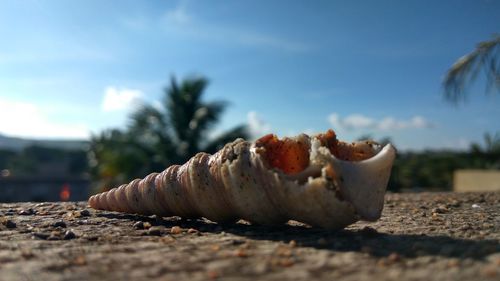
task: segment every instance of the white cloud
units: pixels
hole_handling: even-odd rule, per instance
[[[333,113],[328,116],[328,121],[334,128],[341,129],[349,130],[370,129],[384,131],[388,131],[406,129],[415,129],[428,128],[432,127],[432,124],[422,116],[415,116],[408,120],[399,120],[393,117],[385,117],[380,120],[374,119],[361,114],[352,114],[342,118],[336,113]]]
[[[182,25],[190,23],[192,18],[187,12],[186,6],[186,2],[182,1],[180,1],[178,5],[173,9],[166,12],[165,14],[165,18],[169,24],[170,23],[175,24]]]
[[[255,111],[249,111],[247,115],[247,121],[251,136],[255,138],[260,137],[271,132],[271,128],[270,124],[267,123],[262,120]]]
[[[44,112],[44,110],[35,104],[4,99],[0,99],[0,133],[11,136],[35,138],[70,138],[77,139],[88,138],[91,133],[85,124],[68,124],[52,121]]]
[[[466,138],[462,137],[458,137],[460,138],[452,139],[447,139],[442,142],[443,143],[442,148],[446,149],[459,150],[466,150],[470,148],[472,143],[471,141]]]
[[[177,35],[191,37],[197,39],[213,41],[226,44],[237,44],[250,47],[266,48],[289,52],[305,52],[311,49],[310,46],[301,42],[294,41],[277,36],[236,27],[213,24],[207,22],[203,22],[196,18],[188,11],[186,1],[180,1],[177,6],[170,10],[166,11],[163,20],[166,30]]]
[[[101,107],[103,111],[107,112],[114,111],[118,111],[126,109],[134,103],[141,99],[143,95],[142,91],[137,90],[122,88],[124,89],[119,89],[115,87],[110,86],[105,89],[103,102]]]

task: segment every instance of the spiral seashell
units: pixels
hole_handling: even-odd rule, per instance
[[[323,134],[311,136],[302,134],[292,138],[279,139],[274,135],[267,135],[254,142],[250,142],[239,139],[227,144],[216,154],[198,153],[183,165],[174,165],[159,173],[153,173],[142,179],[137,179],[106,192],[91,196],[89,202],[91,208],[147,215],[170,216],[178,216],[188,218],[204,217],[216,222],[229,222],[244,219],[254,223],[267,225],[283,223],[292,220],[329,229],[340,229],[359,220],[375,221],[380,217],[384,202],[384,196],[396,151],[390,143],[383,147],[372,141],[357,142],[350,144],[338,141],[334,132],[330,130]]]

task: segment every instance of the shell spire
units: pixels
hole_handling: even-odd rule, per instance
[[[340,229],[359,220],[374,221],[380,217],[383,206],[385,193],[396,151],[390,143],[383,147],[374,142],[366,141],[349,144],[337,140],[335,133],[331,129],[325,133],[312,136],[302,134],[292,138],[279,139],[274,135],[267,135],[253,142],[238,139],[225,145],[224,148],[212,155],[205,153],[198,153],[183,165],[172,165],[162,172],[150,174],[143,179],[137,179],[113,189],[90,197],[89,202],[90,206],[97,209],[148,215],[171,216],[180,216],[186,218],[204,217],[217,222],[229,222],[241,219],[260,224],[279,224],[292,219],[315,226],[331,229]]]

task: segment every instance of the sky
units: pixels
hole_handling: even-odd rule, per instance
[[[282,136],[318,132],[333,128],[340,139],[350,141],[368,135],[376,139],[390,137],[398,148],[412,150],[450,148],[467,149],[472,142],[482,143],[484,133],[500,132],[500,94],[486,95],[481,81],[470,87],[468,102],[455,106],[443,100],[442,81],[447,69],[460,57],[473,50],[476,44],[500,32],[500,1],[471,0],[435,1],[411,0],[401,1],[150,1],[22,1],[0,0],[0,134],[20,137],[50,139],[85,139],[108,128],[125,128],[130,113],[141,103],[158,104],[172,76],[180,80],[201,75],[211,81],[204,95],[205,101],[225,100],[230,103],[213,135],[245,122],[255,137],[272,132]]]

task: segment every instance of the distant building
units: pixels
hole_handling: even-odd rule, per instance
[[[90,179],[79,177],[43,177],[39,176],[27,177],[10,177],[0,177],[0,202],[14,202],[31,201],[35,202],[54,201],[80,201],[87,200],[91,191],[90,188]]]
[[[454,173],[453,186],[454,184],[453,190],[458,192],[489,191],[500,191],[500,170],[456,170]]]

